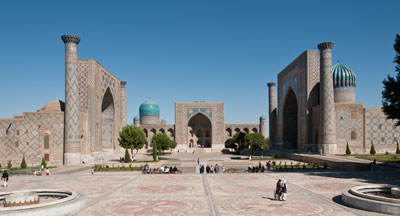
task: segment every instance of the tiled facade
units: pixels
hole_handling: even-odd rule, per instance
[[[373,141],[375,148],[378,153],[393,152],[396,150],[396,142],[400,137],[400,129],[394,125],[395,121],[387,120],[385,115],[380,108],[364,108],[363,103],[354,103],[354,94],[351,98],[346,94],[341,94],[335,95],[334,90],[329,88],[324,88],[325,96],[321,95],[322,90],[320,80],[320,58],[316,50],[307,50],[298,57],[283,70],[278,74],[277,93],[277,103],[273,100],[276,98],[270,96],[270,106],[274,107],[275,102],[277,106],[274,110],[270,110],[270,131],[275,132],[270,137],[277,137],[271,143],[272,147],[278,149],[289,149],[300,152],[310,152],[323,153],[323,144],[321,138],[321,131],[328,134],[333,134],[328,131],[334,131],[336,140],[334,144],[336,154],[345,154],[346,146],[348,142],[352,153],[369,153]],[[320,98],[325,98],[325,103],[332,103],[335,101],[340,101],[340,103],[334,103],[334,114],[324,115],[320,112],[322,99]],[[297,136],[293,140],[297,141],[295,145],[289,145],[286,143],[292,141],[287,137],[293,133],[285,133],[285,130],[292,130]],[[296,107],[292,113],[285,114],[285,107]],[[275,83],[269,83],[270,95],[274,95],[275,88],[271,88]],[[333,70],[331,66],[328,62],[324,67],[328,72]],[[288,124],[285,128],[285,122],[298,122],[295,126]],[[322,57],[331,59],[331,52],[323,54],[328,56]],[[329,130],[331,124],[335,125],[334,130]],[[325,116],[329,120],[322,120],[321,116]],[[328,79],[330,84],[333,81]]]
[[[0,119],[0,161],[4,166],[9,159],[18,166],[24,154],[28,164],[38,164],[38,156],[44,157],[49,156],[46,160],[48,164],[53,165],[88,163],[95,163],[122,156],[123,152],[118,143],[118,132],[127,124],[125,81],[120,81],[94,59],[80,60],[77,53],[79,37],[67,35],[61,37],[66,44],[66,99],[65,108],[55,108],[58,100],[50,102],[40,111],[24,113],[11,119]],[[48,149],[43,148],[43,141],[46,134],[50,136]]]
[[[157,124],[140,124],[138,119],[134,121],[134,126],[138,126],[145,131],[147,143],[144,148],[149,148],[153,136],[158,133],[164,133],[168,135],[170,139],[177,142],[177,150],[183,150],[197,148],[196,142],[198,137],[194,136],[191,131],[194,130],[194,134],[198,130],[191,128],[190,121],[196,116],[201,116],[209,120],[210,124],[209,129],[203,128],[201,139],[206,139],[210,141],[210,146],[204,146],[215,149],[220,149],[224,148],[226,142],[232,139],[233,135],[238,132],[251,133],[260,133],[266,136],[266,119],[260,119],[260,124],[224,124],[224,102],[175,102],[175,125],[169,125],[164,122],[160,122]],[[156,119],[160,119],[158,115]],[[206,135],[208,132],[210,135]]]

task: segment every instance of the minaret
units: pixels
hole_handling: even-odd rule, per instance
[[[123,127],[127,125],[127,114],[126,97],[126,86],[127,82],[126,81],[122,81],[120,82],[121,88],[121,121],[121,131]]]
[[[61,38],[65,44],[65,102],[64,125],[64,165],[73,165],[81,163],[80,153],[81,153],[80,133],[79,104],[79,88],[77,68],[77,63],[78,59],[77,52],[77,46],[80,41],[80,37],[72,35],[62,35]]]
[[[318,49],[320,50],[320,147],[321,153],[325,155],[329,155],[336,154],[337,147],[336,136],[335,114],[334,99],[333,83],[332,72],[332,57],[331,50],[333,47],[333,42],[323,42],[318,45]]]
[[[261,134],[266,138],[266,118],[263,114],[261,117],[260,115],[259,122],[259,129]]]
[[[269,137],[271,146],[273,146],[276,142],[275,126],[276,112],[276,98],[275,89],[276,83],[272,82],[267,84],[268,85],[269,95]]]

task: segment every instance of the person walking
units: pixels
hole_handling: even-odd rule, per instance
[[[1,180],[3,180],[3,185],[1,186],[5,187],[8,187],[8,182],[9,176],[7,172],[7,170],[4,170],[3,174],[2,175]]]
[[[211,165],[210,169],[210,173],[213,173],[214,171],[214,169],[212,165]]]
[[[201,165],[200,169],[200,173],[203,174],[204,172],[204,165]]]
[[[50,174],[49,168],[46,168],[46,176],[49,176]]]
[[[197,165],[199,165],[200,159],[199,161],[199,156],[197,159]]]
[[[282,186],[281,181],[281,179],[279,179],[276,185],[276,189],[274,195],[275,200],[280,200]]]
[[[283,180],[282,187],[282,189],[281,194],[282,192],[281,199],[282,201],[286,201],[287,191],[287,187],[286,180]]]
[[[94,175],[94,167],[92,167],[91,170],[91,175]]]

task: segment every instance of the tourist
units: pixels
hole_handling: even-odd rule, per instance
[[[373,162],[372,171],[376,171],[376,159],[374,159]]]
[[[261,170],[262,174],[263,173],[265,172],[265,168],[264,165],[262,165]]]
[[[275,200],[279,200],[281,195],[281,191],[282,187],[281,183],[281,179],[279,179],[276,185],[276,189],[274,195]]]
[[[272,169],[271,168],[271,163],[270,159],[267,163],[267,165],[266,165],[268,170]]]
[[[94,175],[94,167],[92,167],[91,170],[91,175]]]
[[[275,170],[276,166],[276,162],[274,160],[272,163],[272,169]]]
[[[258,168],[261,169],[261,162],[259,162]]]
[[[8,180],[9,174],[8,176],[7,170],[4,170],[3,174],[2,175],[1,180],[3,180],[3,185],[1,186],[5,187],[8,187]]]
[[[249,165],[248,168],[248,173],[251,173],[253,169],[252,170],[252,165]]]
[[[49,176],[50,174],[49,168],[46,168],[46,176]]]
[[[210,168],[207,164],[206,171],[206,173],[210,173]]]
[[[164,172],[164,167],[161,166],[160,169],[161,172]]]
[[[198,166],[200,161],[199,160],[199,156],[197,159],[197,164]]]
[[[373,171],[372,170],[373,162],[370,162],[369,167],[369,172]]]
[[[222,169],[222,173],[225,173],[225,167],[223,165]]]
[[[169,173],[170,172],[170,168],[169,167],[165,167],[164,171],[165,173]]]
[[[200,169],[200,173],[203,174],[204,172],[204,165],[201,165]]]
[[[287,187],[286,182],[287,181],[283,180],[281,194],[282,192],[281,199],[282,201],[286,201],[287,191]]]
[[[219,167],[217,163],[215,166],[215,173],[218,173],[219,171]]]

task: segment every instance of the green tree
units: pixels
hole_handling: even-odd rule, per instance
[[[47,165],[44,157],[42,157],[41,166],[43,166],[45,169],[47,166]]]
[[[400,154],[400,151],[399,144],[396,140],[397,144],[396,154]],[[0,165],[0,167],[1,167],[1,166]]]
[[[133,160],[131,160],[129,152],[127,148],[125,150],[124,162],[127,163],[131,162]]]
[[[371,155],[375,155],[376,153],[375,148],[373,143],[372,141],[371,150],[370,148],[370,153]]]
[[[382,92],[382,101],[383,111],[386,115],[388,119],[393,119],[397,121],[395,125],[400,126],[400,70],[400,35],[396,34],[395,42],[394,47],[395,53],[396,51],[395,57],[393,62],[396,64],[395,69],[397,73],[393,78],[390,74],[386,77],[388,78],[383,80],[384,89]]]
[[[244,140],[244,145],[246,146],[250,146],[252,150],[253,151],[257,149],[264,149],[268,148],[266,140],[264,136],[260,133],[249,133],[251,134],[246,134]]]
[[[245,142],[244,142],[246,134],[242,132],[237,132],[237,134],[236,132],[232,138],[231,144],[230,146],[234,148],[234,149],[239,151],[243,149],[248,147],[249,146],[245,146]]]
[[[139,127],[135,127],[131,125],[125,125],[119,133],[119,137],[118,139],[120,146],[126,149],[130,149],[131,151],[132,158],[134,158],[140,149],[142,149],[146,140],[145,134]],[[134,148],[136,151],[135,156],[133,153]]]
[[[169,142],[169,147],[171,150],[172,153],[172,149],[176,148],[177,144],[175,141],[171,140]]]
[[[23,170],[24,169],[27,168],[27,164],[26,163],[24,155],[20,166]]]
[[[346,155],[351,155],[351,153],[348,142],[347,141],[346,149],[346,153],[345,151]]]
[[[166,134],[162,133],[157,133],[159,134],[155,134],[152,138],[151,143],[154,150],[154,146],[156,146],[157,149],[159,154],[161,154],[162,151],[169,149],[169,145],[170,141],[168,136]]]

